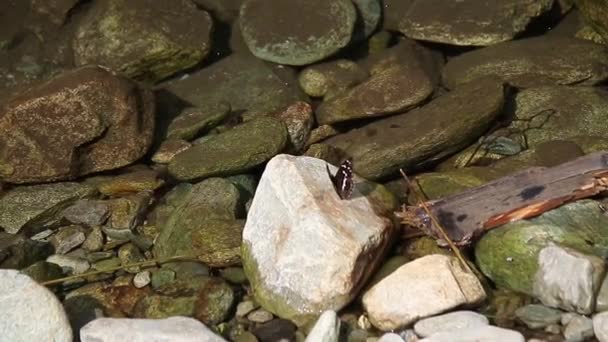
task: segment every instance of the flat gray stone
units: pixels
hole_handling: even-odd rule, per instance
[[[403,168],[406,173],[410,169],[453,153],[467,146],[486,130],[496,117],[501,113],[504,100],[504,87],[500,80],[490,77],[467,84],[436,98],[424,106],[405,113],[378,120],[362,127],[327,139],[322,144],[329,145],[342,151],[353,158],[353,166],[356,173],[367,179],[375,180],[398,174],[399,169]]]
[[[587,41],[569,37],[551,36],[542,36],[538,37],[523,39],[502,43],[465,53],[449,60],[443,71],[443,82],[449,89],[482,76],[492,75],[500,77],[515,87],[525,88],[550,85],[593,85],[608,79],[608,49],[604,46]]]
[[[348,44],[351,40],[357,15],[353,2],[349,0],[336,0],[332,1],[318,0],[292,0],[287,2],[282,0],[245,0],[241,6],[240,11],[239,24],[245,42],[253,54],[260,59],[280,64],[295,65],[303,65],[310,64],[330,56]]]
[[[168,170],[171,175],[179,180],[197,180],[217,176],[228,176],[245,172],[267,161],[279,153],[286,147],[288,139],[288,131],[282,121],[268,117],[253,120],[242,124],[220,134],[212,136],[206,141],[191,147],[175,156],[168,165]]]
[[[470,46],[486,46],[513,39],[518,34],[524,31],[532,19],[551,9],[555,0],[505,0],[496,2],[484,0],[452,1],[436,0],[414,1],[399,23],[399,31],[409,38],[447,44]]]
[[[164,319],[145,319],[123,318],[99,318],[90,322],[83,327],[80,332],[80,337],[82,342],[109,342],[120,341],[143,342],[160,342],[164,341],[181,342],[203,341],[208,342],[227,342],[224,338],[214,333],[201,322],[193,318],[177,316]]]

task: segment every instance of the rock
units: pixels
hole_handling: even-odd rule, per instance
[[[465,53],[451,59],[446,65],[443,71],[443,78],[445,85],[449,88],[453,88],[458,85],[469,82],[482,76],[492,75],[499,76],[515,87],[524,88],[553,85],[593,85],[608,79],[608,50],[603,46],[586,41],[568,37],[550,36],[527,38],[503,43]]]
[[[526,325],[529,329],[539,329],[544,328],[552,324],[555,324],[561,321],[563,312],[543,305],[535,304],[531,304],[518,308],[515,312],[515,316]]]
[[[387,334],[383,334],[378,341],[379,342],[405,342],[405,341],[400,335],[393,333],[385,333]]]
[[[151,272],[147,270],[138,273],[134,276],[133,280],[133,284],[137,289],[142,288],[150,284],[151,280]]]
[[[195,313],[199,304],[199,298],[204,298],[207,294],[201,290],[213,279],[207,276],[195,276],[188,279],[176,280],[165,284],[155,289],[155,292],[139,299],[132,308],[132,313],[131,317],[144,318],[166,318],[174,316],[178,316],[195,317]],[[206,305],[201,310],[209,310]],[[222,311],[217,314],[222,315],[226,313]],[[201,318],[204,312],[205,311],[201,311]]]
[[[328,310],[328,311],[323,312],[307,336],[305,342],[338,342],[340,335],[340,329],[341,323],[335,311]]]
[[[608,311],[608,276],[605,276],[603,280],[599,290],[597,294],[595,308],[596,312],[599,312]]]
[[[608,312],[603,312],[595,315],[592,320],[594,332],[596,336],[600,342],[604,342],[608,341]]]
[[[186,78],[173,80],[160,84],[157,88],[157,98],[159,103],[160,111],[172,117],[179,113],[186,105],[202,108],[207,108],[218,103],[228,103],[233,113],[243,113],[243,117],[254,117],[278,111],[299,100],[306,100],[306,96],[302,93],[297,84],[295,77],[290,78],[278,73],[277,69],[250,55],[235,53],[213,64],[191,74]]]
[[[406,111],[414,107],[431,95],[435,88],[436,84],[433,79],[433,74],[440,74],[435,70],[429,70],[434,67],[427,64],[433,60],[429,50],[411,40],[404,40],[391,49],[369,58],[365,63],[370,71],[371,77],[350,89],[337,93],[322,103],[316,110],[317,121],[321,124],[330,124],[342,121],[382,116]]]
[[[591,319],[587,317],[583,316],[575,315],[566,326],[564,330],[564,336],[567,341],[578,342],[582,342],[594,337],[594,332],[593,323]]]
[[[256,299],[265,309],[283,318],[301,323],[308,322],[323,311],[338,310],[350,302],[381,259],[390,240],[395,232],[393,223],[388,217],[396,204],[391,196],[380,186],[355,177],[356,186],[350,200],[340,200],[328,178],[325,162],[314,158],[279,155],[267,164],[257,189],[243,232],[242,256],[244,269]],[[336,167],[330,166],[334,173]]]
[[[505,342],[525,342],[526,340],[522,334],[516,331],[488,325],[489,326],[477,327],[448,332],[441,332],[420,340],[418,342],[457,342],[480,341]]]
[[[273,314],[263,309],[257,309],[247,315],[247,319],[252,322],[257,323],[264,323],[268,322],[274,318]]]
[[[37,241],[25,238],[23,235],[16,235],[3,232],[0,231],[0,268],[18,269],[22,269],[31,265],[39,261],[43,261],[53,253],[53,248],[48,242],[42,241]]]
[[[272,116],[282,121],[286,126],[289,135],[291,146],[290,146],[294,151],[298,152],[302,151],[310,135],[310,133],[314,124],[314,117],[311,105],[305,102],[298,101],[283,110],[273,114]]]
[[[31,0],[30,4],[32,12],[35,12],[47,17],[56,25],[62,25],[66,20],[70,11],[78,4],[79,0]]]
[[[608,6],[605,2],[593,0],[577,0],[576,3],[577,7],[585,21],[592,27],[594,31],[598,33],[602,38],[605,44],[608,43],[608,21],[606,20],[608,13]]]
[[[414,64],[406,65],[397,64],[387,66],[387,68],[372,75],[369,79],[345,92],[338,94],[323,102],[316,111],[317,121],[321,124],[331,124],[343,121],[357,119],[383,116],[406,111],[416,106],[428,97],[433,91],[433,86],[422,68]]]
[[[233,289],[227,282],[220,278],[211,278],[200,290],[195,304],[194,317],[205,324],[213,326],[228,319],[229,315],[235,304],[235,294]]]
[[[156,224],[160,233],[154,245],[153,252],[156,258],[164,258],[176,255],[194,255],[194,250],[192,235],[196,231],[201,230],[199,237],[203,238],[206,233],[210,234],[218,239],[217,241],[209,241],[198,247],[205,246],[209,253],[226,253],[231,256],[229,247],[235,240],[240,239],[240,234],[234,235],[236,225],[230,225],[242,211],[243,205],[238,188],[232,183],[224,179],[218,178],[211,178],[193,185],[184,183],[177,186],[168,193],[163,200],[163,205],[159,206],[154,214],[158,216]],[[223,236],[221,229],[228,226],[230,230],[230,236]],[[217,222],[212,228],[208,226],[208,222]],[[213,255],[209,254],[208,259],[212,260]],[[161,213],[166,210],[166,214]]]
[[[82,245],[82,248],[90,252],[96,252],[101,250],[105,242],[105,238],[102,231],[101,227],[95,225],[89,232],[85,240]]]
[[[164,319],[144,319],[122,318],[99,318],[85,325],[80,332],[80,337],[82,342],[106,342],[122,340],[128,340],[134,342],[142,342],[159,341],[163,340],[177,342],[201,341],[216,342],[225,342],[226,340],[214,333],[202,323],[192,318],[182,317],[172,317]]]
[[[296,326],[288,320],[284,319],[276,319],[266,323],[265,323],[256,327],[252,330],[253,334],[262,342],[269,342],[285,340],[288,341],[295,341]]]
[[[265,162],[282,151],[287,145],[288,133],[284,124],[277,119],[269,118],[261,118],[240,125],[226,132],[212,137],[203,143],[193,146],[189,149],[175,156],[168,165],[168,170],[170,174],[179,180],[191,180],[202,179],[217,176],[227,176],[244,172]]]
[[[87,199],[83,199],[75,202],[75,203],[63,210],[63,217],[74,224],[83,224],[89,226],[98,226],[105,223],[109,216],[109,208],[107,204],[102,201]]]
[[[228,281],[233,284],[242,285],[248,283],[246,276],[242,267],[227,267],[220,270],[220,276]]]
[[[43,282],[63,277],[63,273],[61,267],[55,264],[44,261],[40,261],[31,265],[26,268],[21,270],[21,273],[28,276],[38,283]]]
[[[128,77],[155,82],[195,65],[205,58],[210,49],[210,33],[212,29],[212,19],[207,12],[199,10],[190,1],[180,0],[170,3],[163,3],[152,0],[111,0],[93,4],[79,25],[73,41],[75,65],[97,64],[106,66],[123,74]]]
[[[406,17],[410,6],[416,1],[414,0],[383,0],[383,18],[382,25],[385,30],[392,31],[399,31],[399,26],[402,19]]]
[[[594,312],[595,297],[605,274],[606,268],[603,258],[593,255],[587,255],[568,248],[554,245],[549,245],[541,250],[538,255],[538,269],[535,276],[533,287],[534,294],[545,305],[561,308],[568,311],[574,311],[581,314],[590,314]],[[563,274],[568,274],[567,279]]]
[[[135,235],[132,231],[143,221],[143,217],[151,202],[152,193],[144,191],[139,193],[112,199],[106,201],[110,209],[111,214],[106,225],[102,227],[103,232],[110,238],[117,240],[128,240],[133,239]]]
[[[482,0],[445,2],[441,0],[432,0],[428,1],[414,1],[399,23],[399,31],[409,38],[453,45],[476,46],[483,46],[492,45],[512,39],[517,35],[525,30],[532,19],[551,9],[554,0],[517,0],[493,3]]]
[[[591,200],[579,200],[544,213],[535,218],[513,222],[487,232],[477,243],[475,247],[475,253],[477,264],[482,272],[488,277],[499,287],[514,290],[534,297],[533,285],[535,281],[535,274],[539,268],[538,257],[540,250],[552,243],[566,243],[570,247],[587,254],[593,254],[608,246],[608,219],[596,202]],[[579,270],[572,270],[573,274],[585,275]],[[599,286],[602,279],[597,279],[593,286]],[[576,257],[563,259],[575,261]],[[585,227],[584,233],[580,230],[581,225]],[[564,274],[565,270],[561,269],[558,274]]]
[[[372,324],[379,329],[384,331],[398,329],[406,326],[421,318],[440,313],[463,304],[472,305],[482,301],[487,297],[477,277],[468,273],[461,268],[458,260],[448,256],[435,254],[417,259],[402,266],[375,285],[363,295],[362,302]]]
[[[72,341],[72,331],[65,312],[61,303],[50,290],[16,270],[0,270],[0,306],[6,310],[0,310],[0,334],[3,340],[12,341]]]
[[[362,28],[355,27],[355,38],[358,38],[358,36],[363,36],[360,38],[366,38],[370,36],[376,29],[381,20],[382,12],[382,6],[381,1],[377,0],[352,0],[352,1],[356,8],[358,14],[362,22]],[[359,28],[363,32],[356,32]]]
[[[204,225],[191,233],[191,241],[194,253],[201,261],[211,267],[223,267],[239,265],[241,261],[240,252],[242,240],[241,237],[244,225],[244,220],[220,219],[206,219]]]
[[[223,102],[212,105],[208,108],[190,107],[184,109],[171,123],[168,127],[167,136],[170,139],[181,139],[189,141],[206,133],[211,129],[216,126],[230,114],[230,108],[229,104]]]
[[[117,255],[121,262],[121,265],[124,266],[135,263],[140,263],[146,260],[143,254],[135,244],[131,243],[127,243],[123,245],[118,249]],[[137,267],[126,267],[124,271],[134,274],[140,273],[141,269]]]
[[[423,319],[417,322],[414,326],[415,333],[422,337],[427,337],[436,333],[443,332],[454,332],[463,329],[468,329],[477,327],[481,327],[489,325],[488,319],[484,316],[473,311],[455,311],[448,313],[433,317]]]
[[[343,59],[339,59],[309,66],[301,71],[298,78],[299,84],[303,91],[308,95],[312,97],[329,97],[362,82],[369,77],[369,73],[353,61]]]
[[[127,79],[118,77],[105,69],[94,66],[88,66],[66,72],[13,98],[0,108],[0,161],[0,179],[6,182],[19,183],[44,182],[71,179],[87,174],[114,169],[130,164],[144,155],[152,141],[155,107],[152,93]]]
[[[163,164],[168,164],[174,157],[176,155],[190,148],[192,144],[186,141],[179,139],[170,139],[168,140],[164,140],[151,158],[154,163]]]
[[[252,54],[261,59],[279,64],[296,65],[304,65],[316,62],[332,55],[348,44],[351,39],[357,17],[355,7],[350,0],[338,0],[329,2],[319,0],[313,1],[295,0],[288,3],[278,0],[269,1],[257,0],[245,0],[240,9],[239,25],[245,42]]]
[[[84,229],[80,226],[76,225],[62,227],[54,234],[53,234],[49,240],[55,249],[55,253],[60,254],[65,254],[75,248],[79,246],[84,242],[86,238]]]
[[[535,166],[551,167],[578,157],[595,150],[588,141],[593,140],[605,140],[606,133],[603,127],[608,110],[608,92],[595,87],[545,86],[525,89],[514,95],[513,100],[505,109],[505,114],[512,119],[507,127],[497,129],[491,135],[484,138],[488,143],[473,145],[445,162],[446,168],[450,165],[461,168],[467,163],[474,166],[478,161],[487,164],[488,159],[493,159],[492,168],[504,174]],[[505,153],[511,148],[515,148],[515,153]]]
[[[459,150],[468,145],[487,129],[489,125],[501,112],[504,100],[504,92],[503,83],[495,78],[484,78],[455,89],[450,92],[438,97],[424,106],[406,113],[375,121],[360,128],[327,139],[323,143],[343,151],[353,158],[354,171],[363,177],[374,180],[397,174],[399,169],[403,168],[405,172],[420,165],[434,161]]]
[[[153,191],[162,186],[164,182],[157,171],[146,169],[127,173],[116,176],[106,181],[100,183],[98,186],[99,191],[104,195],[114,197],[145,191]]]
[[[238,304],[236,310],[236,317],[244,317],[252,311],[256,309],[258,307],[257,306],[254,302],[250,300],[246,300]]]
[[[62,210],[71,205],[81,198],[92,196],[95,192],[93,188],[86,185],[73,182],[46,184],[15,187],[3,193],[0,199],[0,227],[9,233],[14,234],[24,231],[28,234],[32,235],[47,228],[57,227],[60,223]]]

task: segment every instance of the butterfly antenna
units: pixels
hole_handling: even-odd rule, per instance
[[[466,261],[460,250],[454,243],[443,228],[435,217],[431,212],[424,200],[420,197],[418,192],[414,188],[412,183],[402,169],[400,169],[400,172],[406,182],[407,186],[414,196],[417,204],[421,206],[440,233],[443,239],[445,240],[461,263],[464,268],[471,274],[475,274],[469,265]],[[421,186],[418,184],[419,188]]]

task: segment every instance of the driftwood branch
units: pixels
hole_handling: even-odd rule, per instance
[[[590,154],[551,168],[535,167],[444,198],[425,202],[426,207],[444,229],[450,238],[461,245],[469,243],[471,239],[480,235],[488,230],[509,222],[533,217],[572,201],[593,196],[608,190],[608,151]],[[420,205],[406,206],[397,215],[403,219],[404,224],[420,228],[426,233],[439,239],[442,237],[433,224],[426,210]]]

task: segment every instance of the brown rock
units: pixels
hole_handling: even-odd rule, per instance
[[[153,95],[149,90],[141,89],[129,80],[119,77],[100,67],[83,67],[65,73],[13,98],[0,109],[0,179],[7,182],[18,183],[44,182],[71,179],[91,173],[118,168],[129,164],[143,156],[151,143],[154,125],[154,108]]]

